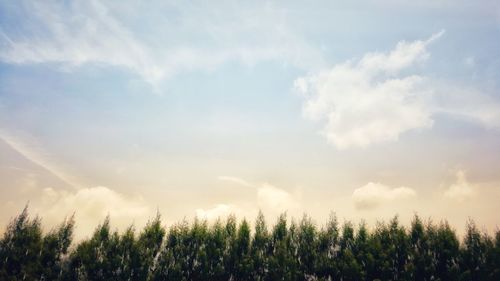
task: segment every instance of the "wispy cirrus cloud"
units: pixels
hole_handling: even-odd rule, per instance
[[[9,35],[3,32],[2,45],[0,52],[0,58],[3,62],[17,64],[54,63],[58,63],[68,67],[75,67],[90,63],[103,64],[127,68],[136,73],[149,83],[155,83],[166,74],[166,69],[160,67],[151,54],[150,50],[109,13],[108,9],[102,2],[97,1],[76,1],[65,5],[60,2],[52,1],[43,3],[31,2],[25,3],[26,9],[21,13],[38,26],[29,25],[25,28],[32,33],[38,31],[46,35],[42,37],[38,37],[33,34],[15,34]]]
[[[285,18],[281,12],[270,4],[262,6],[251,6],[247,10],[227,2],[219,9],[216,4],[207,6],[201,3],[197,5],[183,4],[157,5],[159,9],[168,6],[163,13],[170,13],[175,20],[175,26],[170,22],[164,22],[165,18],[154,13],[149,14],[156,26],[133,26],[125,24],[120,18],[127,18],[111,3],[93,0],[64,3],[57,1],[51,1],[42,3],[27,1],[18,12],[20,16],[25,17],[23,32],[16,30],[2,30],[0,40],[0,60],[7,63],[18,64],[56,63],[67,69],[89,64],[121,67],[129,70],[157,88],[161,81],[181,72],[202,70],[209,71],[225,63],[234,61],[249,65],[264,61],[275,60],[302,67],[322,64],[321,53],[287,27]],[[139,10],[148,6],[139,3],[129,4]],[[149,30],[147,37],[137,32],[145,28]],[[224,9],[225,14],[218,14],[220,9]],[[192,44],[202,39],[203,44]]]

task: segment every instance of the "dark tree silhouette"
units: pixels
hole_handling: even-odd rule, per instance
[[[0,242],[0,280],[213,280],[217,281],[236,280],[459,280],[500,280],[500,230],[491,236],[478,230],[473,221],[469,220],[462,244],[448,223],[444,221],[436,225],[429,220],[426,224],[416,215],[408,229],[400,225],[397,216],[387,223],[379,223],[371,230],[363,223],[356,227],[347,220],[341,227],[333,214],[324,227],[319,228],[306,214],[299,222],[288,221],[285,214],[281,215],[269,233],[263,214],[259,213],[253,229],[245,219],[239,223],[234,216],[209,224],[203,220],[196,219],[191,223],[184,221],[167,229],[162,224],[159,213],[136,235],[133,225],[121,233],[111,229],[109,217],[97,227],[90,238],[71,245],[74,223],[73,216],[65,220],[57,227],[43,234],[39,217],[30,218],[27,207],[9,223]]]

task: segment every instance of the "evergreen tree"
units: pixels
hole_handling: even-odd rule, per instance
[[[117,280],[141,280],[140,270],[141,266],[141,260],[139,250],[139,246],[136,239],[135,234],[134,227],[130,225],[126,230],[119,238],[118,246],[118,250],[119,260],[121,265],[120,270],[117,275]]]
[[[39,258],[42,271],[41,278],[43,280],[61,280],[66,269],[67,265],[67,260],[68,250],[72,241],[74,222],[74,217],[72,216],[61,224],[58,228],[54,229],[44,236],[42,242],[42,250]]]
[[[486,271],[488,272],[487,276],[487,280],[500,280],[500,229],[495,232],[494,240],[487,246],[488,250],[487,255],[487,262]]]
[[[371,245],[371,251],[374,258],[374,263],[370,270],[369,274],[370,278],[385,280],[404,280],[408,278],[407,262],[409,257],[409,241],[404,227],[399,226],[398,218],[394,217],[388,225],[381,223],[378,224],[373,234],[373,237]]]
[[[0,280],[39,280],[42,276],[42,268],[39,257],[42,250],[42,234],[40,220],[38,217],[30,219],[27,205],[23,210],[20,215],[13,219],[9,224],[0,243]]]
[[[207,262],[206,245],[205,245],[208,232],[207,221],[201,221],[196,218],[193,224],[188,235],[187,245],[189,254],[189,256],[187,260],[188,264],[188,269],[186,273],[188,280],[205,280],[210,277],[208,268],[206,268]]]
[[[320,231],[318,239],[318,256],[316,269],[317,275],[320,279],[329,280],[327,279],[336,280],[340,280],[340,275],[339,268],[337,262],[338,254],[340,250],[339,241],[339,237],[338,222],[335,214],[331,214],[329,219],[326,224],[325,228]]]
[[[435,277],[439,280],[458,280],[458,269],[459,247],[459,241],[454,232],[446,221],[440,224],[431,240],[433,252],[435,256]]]
[[[137,242],[138,253],[139,259],[139,266],[137,269],[136,275],[138,280],[148,280],[155,270],[157,264],[158,258],[166,231],[161,225],[161,217],[159,213],[157,213],[156,217],[152,220],[148,222],[146,226],[139,236]]]
[[[280,215],[276,224],[273,229],[271,237],[270,245],[271,251],[271,255],[269,259],[269,280],[291,280],[293,272],[293,267],[289,250],[289,243],[288,239],[290,238],[288,231],[286,214]]]
[[[239,227],[236,240],[232,248],[234,255],[235,260],[234,263],[234,274],[233,276],[235,280],[242,280],[240,281],[248,280],[252,280],[251,275],[253,270],[253,266],[252,261],[250,254],[250,246],[251,242],[250,238],[250,227],[247,221],[243,220]]]
[[[265,220],[263,213],[260,210],[256,220],[255,227],[255,232],[253,240],[251,247],[251,254],[254,270],[252,274],[252,279],[260,281],[264,280],[268,280],[269,265],[270,243],[270,239],[267,228]]]
[[[210,238],[207,244],[207,256],[208,262],[207,266],[209,270],[209,276],[211,276],[213,280],[227,280],[228,276],[227,272],[225,270],[224,259],[226,240],[226,235],[224,227],[219,218],[212,228],[210,232]]]
[[[195,219],[193,223],[184,222],[172,226],[168,231],[162,227],[159,215],[152,219],[137,236],[132,225],[122,233],[111,231],[109,217],[97,227],[91,237],[70,248],[74,223],[73,216],[47,233],[43,235],[39,218],[30,218],[26,208],[10,222],[0,242],[0,280],[137,280],[142,281],[179,280],[183,281],[200,280],[228,281],[245,280],[439,280],[500,280],[500,230],[493,237],[479,231],[472,221],[468,222],[465,236],[461,245],[455,232],[446,221],[436,225],[430,221],[424,225],[419,217],[415,216],[408,231],[400,225],[396,216],[388,224],[380,223],[370,232],[362,222],[356,232],[351,222],[344,222],[340,233],[336,216],[331,216],[325,227],[319,230],[308,216],[304,216],[298,225],[293,219],[289,225],[285,214],[281,215],[269,234],[262,212],[257,216],[253,237],[248,223],[245,219],[238,224],[235,217],[231,216],[223,222],[218,220],[210,226],[205,220]]]
[[[360,222],[358,231],[354,240],[353,250],[352,251],[360,268],[359,276],[359,280],[371,280],[368,275],[369,268],[373,267],[374,261],[373,255],[369,252],[370,245],[370,241],[371,237],[370,236],[365,222]]]
[[[117,248],[119,237],[117,232],[111,233],[109,217],[107,217],[102,224],[97,227],[91,239],[81,242],[73,253],[71,259],[71,268],[72,274],[70,279],[87,280],[114,280],[118,277],[119,259],[116,259]]]
[[[486,258],[487,246],[482,235],[478,230],[474,222],[470,220],[467,224],[465,237],[464,238],[464,247],[461,252],[461,268],[462,272],[461,276],[461,280],[470,280],[474,281],[479,280],[485,280],[487,275],[484,270],[486,266]]]
[[[435,264],[433,258],[433,254],[431,242],[429,234],[434,232],[434,227],[430,221],[426,227],[419,216],[415,215],[411,225],[409,236],[409,264],[407,270],[411,279],[418,281],[425,281],[430,280],[433,278],[435,270]]]
[[[234,250],[233,252],[233,247],[236,243],[237,225],[236,218],[232,215],[227,218],[225,228],[225,237],[224,254],[223,258],[224,262],[224,268],[228,275],[228,279],[232,276],[235,271],[236,265],[236,254]]]
[[[354,235],[354,230],[353,225],[349,222],[345,222],[342,228],[342,234],[339,245],[340,249],[338,257],[338,265],[340,273],[341,280],[361,280],[363,276],[362,269],[358,262],[353,253],[355,244]]]
[[[189,251],[189,226],[186,220],[173,226],[170,230],[167,237],[166,248],[160,257],[160,265],[156,272],[155,276],[157,280],[189,280],[188,275],[190,263],[189,262],[191,253]]]
[[[317,249],[317,231],[315,226],[311,219],[308,216],[304,215],[300,223],[298,237],[298,259],[300,275],[300,279],[306,280],[311,278],[315,275],[316,271],[317,257],[318,256]]]
[[[407,280],[409,277],[406,270],[407,265],[409,256],[409,239],[407,235],[404,227],[399,225],[399,221],[397,216],[391,220],[389,227],[390,243],[394,250],[392,254],[392,268],[393,280]]]

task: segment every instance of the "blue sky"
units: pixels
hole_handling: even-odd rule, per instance
[[[500,144],[500,5],[495,1],[327,1],[308,3],[300,1],[209,1],[92,1],[0,1],[0,192],[4,207],[0,220],[3,224],[27,203],[50,223],[77,209],[77,218],[92,227],[108,213],[118,227],[134,221],[141,224],[159,207],[169,222],[195,215],[210,219],[230,213],[251,218],[259,208],[271,216],[287,210],[292,216],[307,212],[320,222],[333,210],[346,219],[376,221],[399,213],[404,221],[416,213],[447,219],[460,228],[468,217],[475,218],[489,230],[499,224],[493,213],[500,211],[493,200],[500,195]]]

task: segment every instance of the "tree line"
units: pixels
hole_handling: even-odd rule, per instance
[[[500,280],[500,229],[492,236],[479,230],[472,220],[468,222],[462,241],[446,221],[437,224],[430,221],[424,221],[416,215],[408,228],[401,225],[396,217],[386,223],[379,223],[371,230],[363,222],[356,227],[350,222],[339,223],[333,214],[324,226],[319,227],[306,215],[299,221],[288,221],[286,215],[279,216],[275,224],[269,227],[260,212],[252,228],[246,219],[239,222],[232,216],[209,225],[205,220],[196,219],[192,222],[183,221],[166,229],[162,226],[160,214],[156,216],[139,232],[132,226],[120,233],[111,229],[109,217],[97,227],[91,237],[73,245],[74,218],[66,219],[57,227],[43,234],[40,217],[30,217],[26,208],[9,223],[0,242],[0,280],[225,280],[427,280]]]

